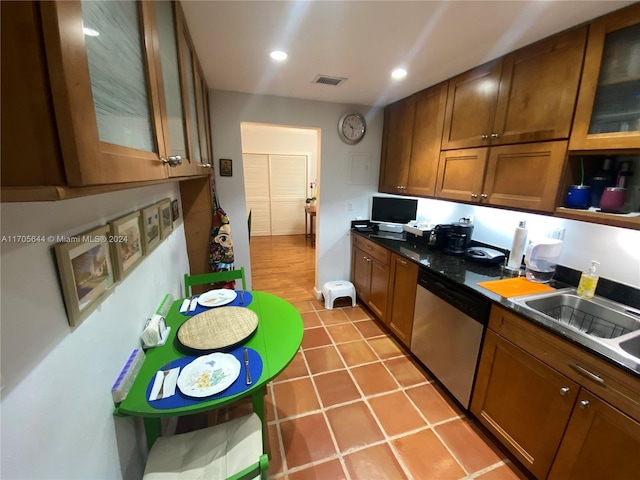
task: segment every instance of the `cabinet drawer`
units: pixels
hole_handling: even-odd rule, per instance
[[[640,379],[616,367],[588,352],[562,339],[514,313],[494,305],[491,312],[489,328],[526,351],[530,354],[594,393],[635,419],[640,421]]]
[[[354,238],[354,242],[355,246],[359,248],[372,257],[386,265],[390,265],[390,251],[385,248],[370,241],[362,237],[356,235]]]

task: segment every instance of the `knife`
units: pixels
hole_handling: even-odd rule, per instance
[[[251,386],[252,382],[252,381],[249,370],[249,361],[248,352],[247,348],[244,348],[244,350],[243,354],[246,373],[246,384]]]

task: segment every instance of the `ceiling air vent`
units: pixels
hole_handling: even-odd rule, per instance
[[[313,83],[320,84],[324,85],[337,86],[348,79],[340,77],[335,77],[324,75],[318,75],[313,81]]]

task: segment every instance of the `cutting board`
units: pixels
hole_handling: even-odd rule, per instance
[[[483,282],[479,282],[476,284],[506,298],[556,290],[554,288],[542,283],[531,282],[524,277],[515,277],[517,278],[512,278]]]

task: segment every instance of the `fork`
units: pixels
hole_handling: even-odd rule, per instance
[[[163,392],[165,381],[171,369],[166,369],[164,370],[163,371],[163,375],[161,384],[160,389],[156,397],[156,400],[160,400],[163,396]]]
[[[240,304],[243,305],[244,303],[244,290],[240,290]]]

